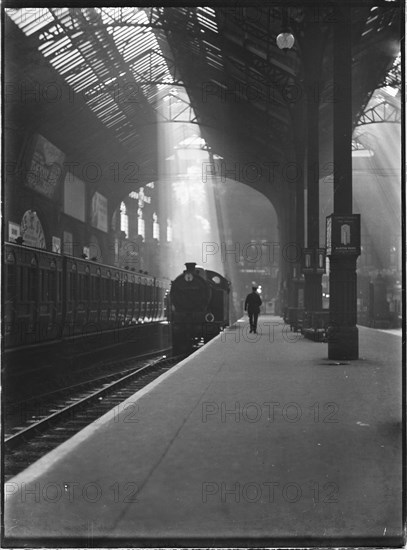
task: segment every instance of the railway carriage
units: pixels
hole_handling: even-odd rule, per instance
[[[61,256],[48,252],[44,252],[18,245],[6,245],[4,251],[5,300],[4,305],[4,335],[6,345],[31,344],[59,337],[64,312],[62,299],[63,289],[63,261]]]
[[[165,320],[165,309],[164,304],[168,283],[165,279],[161,279],[148,275],[142,275],[116,267],[104,265],[71,256],[66,256],[16,244],[6,243],[4,250],[5,267],[3,272],[5,284],[4,323],[5,348],[9,348],[65,338],[72,336],[123,328],[134,325],[161,321]]]

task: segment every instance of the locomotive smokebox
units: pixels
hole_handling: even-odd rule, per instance
[[[185,263],[187,273],[188,272],[194,272],[195,270],[196,262],[187,262],[189,263]]]

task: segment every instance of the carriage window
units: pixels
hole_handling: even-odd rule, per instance
[[[37,288],[38,276],[38,272],[36,268],[30,268],[27,270],[28,276],[28,301],[36,301],[37,297]]]
[[[90,289],[91,289],[90,275],[88,274],[86,275],[84,275],[84,294],[82,298],[82,299],[87,300],[91,299]]]
[[[115,280],[113,286],[113,300],[116,301],[119,299],[119,281]]]
[[[14,300],[17,298],[16,293],[17,289],[16,272],[16,267],[17,266],[8,264],[7,267],[7,295],[6,299],[9,300]]]
[[[71,274],[69,273],[67,273],[66,286],[66,300],[69,301],[71,300]],[[61,278],[60,281],[61,283]]]
[[[19,297],[21,301],[25,301],[27,298],[27,290],[26,292],[27,286],[27,281],[25,275],[25,268],[21,267],[18,267],[19,279]]]
[[[60,294],[62,287],[62,273],[60,272],[58,272],[57,277],[58,282],[56,290],[56,301],[59,302],[60,300]]]
[[[79,274],[77,276],[77,297],[79,301],[82,299],[82,280],[83,276]]]
[[[48,301],[49,299],[48,294],[49,290],[48,283],[48,271],[44,270],[40,270],[41,291],[41,301]]]
[[[81,276],[81,300],[84,300],[85,298],[85,292],[86,288],[87,276],[83,274]]]
[[[48,299],[54,301],[58,300],[57,299],[57,275],[56,271],[50,271],[48,274],[48,282],[49,294]]]
[[[106,279],[106,299],[110,302],[112,299],[112,282],[109,278],[107,281]]]
[[[100,301],[101,299],[101,281],[100,277],[96,277],[95,279],[94,277],[94,300],[96,301]]]
[[[75,273],[71,273],[70,276],[70,294],[71,300],[76,301],[77,299],[77,278]]]

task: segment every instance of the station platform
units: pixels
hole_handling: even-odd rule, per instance
[[[241,320],[161,377],[5,484],[5,536],[8,544],[29,546],[57,544],[96,546],[198,546],[211,547],[380,545],[386,547],[402,545],[402,339],[398,336],[359,326],[360,360],[336,362],[328,360],[327,344],[315,343],[289,331],[280,317],[260,316],[257,336],[249,333],[247,318]]]

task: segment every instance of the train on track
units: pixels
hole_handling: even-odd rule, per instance
[[[230,299],[230,281],[218,273],[199,266],[195,263],[185,263],[186,268],[172,283],[169,297],[170,305],[169,309],[170,315],[173,349],[173,353],[187,353],[192,350],[195,343],[202,339],[206,343],[222,331],[229,323]]]
[[[16,244],[6,243],[3,249],[3,281],[4,287],[3,336],[5,349],[27,345],[42,343],[89,332],[100,332],[142,324],[159,322],[167,320],[167,313],[165,309],[166,295],[169,290],[169,280],[159,278],[70,256],[63,255]]]

